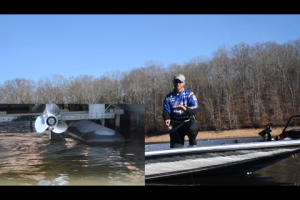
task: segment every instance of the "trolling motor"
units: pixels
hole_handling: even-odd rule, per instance
[[[257,134],[259,135],[266,141],[271,141],[271,136],[270,132],[272,132],[272,128],[269,124],[267,127],[267,128]]]

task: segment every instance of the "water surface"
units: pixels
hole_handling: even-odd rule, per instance
[[[144,143],[139,140],[131,139],[127,139],[126,142],[119,144],[110,144],[88,145],[72,138],[68,137],[58,140],[49,140],[48,131],[41,134],[31,131],[29,122],[0,122],[0,185],[145,185],[144,172],[145,167],[144,162]]]

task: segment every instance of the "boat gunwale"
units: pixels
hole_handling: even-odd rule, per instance
[[[145,159],[149,158],[165,156],[169,156],[187,154],[204,153],[209,152],[230,151],[238,150],[257,149],[267,148],[282,147],[295,146],[299,145],[300,147],[300,140],[291,140],[287,141],[272,141],[244,143],[240,144],[241,143],[229,144],[216,145],[204,147],[181,148],[176,148],[172,149],[164,150],[153,151],[145,152]]]

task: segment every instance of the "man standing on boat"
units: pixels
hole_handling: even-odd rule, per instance
[[[186,84],[184,75],[180,74],[176,74],[173,80],[174,88],[172,92],[168,94],[164,100],[163,109],[163,118],[170,131],[170,148],[183,147],[184,145],[184,138],[186,134],[189,138],[189,147],[196,147],[197,144],[196,139],[199,129],[198,123],[195,120],[194,114],[195,115],[198,113],[199,109],[197,98],[193,92],[184,88],[185,84]]]

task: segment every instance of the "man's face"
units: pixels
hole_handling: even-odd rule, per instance
[[[180,80],[176,79],[175,79],[173,83],[174,84],[174,88],[178,90],[178,91],[182,91],[180,90],[184,87],[185,83],[184,81],[183,84]]]

